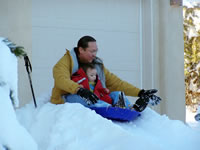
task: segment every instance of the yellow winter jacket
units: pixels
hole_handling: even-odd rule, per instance
[[[67,93],[75,94],[78,87],[80,87],[81,86],[77,83],[71,80],[72,72],[74,63],[73,65],[73,62],[72,57],[70,54],[69,50],[67,50],[66,54],[60,59],[54,67],[53,69],[54,85],[53,89],[52,90],[51,102],[55,104],[63,104],[64,102],[63,98],[62,100],[62,95],[69,94]],[[138,96],[140,89],[137,88],[125,81],[123,81],[117,77],[117,76],[110,72],[104,67],[104,71],[106,83],[106,88],[107,88],[111,91],[109,92],[116,91],[124,91],[125,95],[130,96]]]

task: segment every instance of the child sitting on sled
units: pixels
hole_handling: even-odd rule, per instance
[[[146,107],[148,105],[149,101],[145,101],[141,99],[138,99],[134,105],[132,105],[124,94],[124,92],[118,91],[110,92],[109,89],[106,88],[102,86],[101,82],[97,74],[97,69],[96,71],[95,65],[91,64],[85,64],[81,66],[81,67],[77,72],[73,74],[71,79],[76,82],[82,85],[82,87],[87,89],[94,93],[99,99],[97,103],[93,105],[96,107],[106,107],[110,106],[123,108],[134,109],[137,111],[143,111]],[[158,91],[152,91],[153,94]]]

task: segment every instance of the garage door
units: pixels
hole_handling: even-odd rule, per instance
[[[52,89],[53,85],[52,69],[55,64],[64,54],[66,48],[71,49],[76,45],[79,38],[85,35],[92,35],[97,41],[99,51],[97,55],[103,59],[106,67],[123,79],[141,88],[141,38],[141,0],[60,0],[56,1],[50,0],[34,0],[33,2],[32,23],[32,34],[33,48],[32,53],[33,75],[33,81],[36,95],[38,96]]]

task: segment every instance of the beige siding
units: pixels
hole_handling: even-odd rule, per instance
[[[59,3],[56,1],[42,0],[44,1],[37,0],[33,0],[33,50],[32,55],[33,61],[33,70],[34,68],[33,79],[36,87],[36,95],[39,95],[51,89],[53,85],[52,70],[53,66],[65,52],[65,48],[71,49],[77,45],[79,38],[85,35],[91,35],[96,38],[99,50],[97,55],[103,59],[105,66],[125,80],[139,87],[141,82],[140,68],[141,66],[140,61],[140,56],[141,50],[140,45],[140,26],[140,4],[141,6],[140,0],[133,0],[135,1],[127,0],[122,1],[120,0],[98,0],[86,1],[78,0],[62,1]]]
[[[13,1],[9,0],[2,0],[0,6],[0,36],[8,37],[19,45],[24,46],[29,55],[32,59],[33,67],[33,85],[37,96],[50,90],[53,86],[52,71],[51,69],[56,62],[64,53],[66,48],[70,49],[75,46],[78,38],[86,34],[92,35],[97,39],[99,48],[99,56],[102,57],[107,67],[112,71],[122,78],[142,88],[159,88],[159,94],[163,99],[162,104],[155,109],[162,114],[166,114],[172,119],[185,120],[185,100],[183,59],[183,40],[182,7],[170,7],[170,1],[162,0],[127,0],[123,1],[119,0],[102,1],[96,0],[82,2],[81,0],[75,1],[71,0],[69,1],[63,0],[59,1],[35,0],[33,2],[20,0]],[[19,98],[22,105],[26,103],[32,99],[28,79],[22,58],[19,62]]]
[[[31,59],[32,41],[32,28],[31,17],[32,5],[31,1],[25,0],[27,1],[21,0],[14,0],[16,1],[10,0],[1,0],[0,3],[0,36],[9,38],[12,41],[18,45],[24,46],[26,51],[30,57]],[[18,66],[19,92],[19,98],[21,107],[23,105],[32,99],[31,91],[30,88],[27,74],[25,69],[24,62],[23,58],[19,60]]]

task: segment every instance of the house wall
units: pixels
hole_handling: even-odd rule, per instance
[[[140,19],[141,0],[133,0],[135,1],[127,0],[122,1],[120,0],[91,0],[87,1],[79,0],[74,1],[72,0],[68,1],[62,0],[58,4],[56,1],[42,0],[44,1],[34,0],[33,3],[32,25],[33,37],[32,41],[33,43],[33,51],[32,55],[33,59],[32,63],[33,65],[33,80],[34,84],[37,88],[35,90],[36,95],[38,96],[52,89],[53,85],[52,69],[55,64],[65,53],[66,48],[70,50],[77,45],[77,41],[84,35],[92,35],[97,41],[98,48],[99,50],[97,56],[103,59],[105,66],[111,71],[116,74],[121,78],[133,84],[138,87],[141,87],[141,44],[140,35],[141,30]]]
[[[157,31],[157,36],[160,38],[157,40],[159,45],[158,49],[159,61],[158,66],[159,70],[159,78],[160,94],[162,95],[163,101],[161,107],[161,113],[166,114],[172,119],[185,120],[185,97],[184,74],[184,51],[183,28],[183,24],[182,7],[174,7],[169,5],[168,1],[164,0],[159,1],[159,6],[157,10],[158,17],[158,21],[159,27]]]
[[[164,0],[143,0],[142,11],[143,15],[142,20],[142,31],[143,29],[142,36],[143,43],[142,48],[142,78],[142,87],[146,89],[153,88],[159,89],[158,95],[163,99],[160,105],[151,108],[162,114],[166,114],[168,116],[173,119],[185,120],[185,98],[184,75],[184,51],[183,30],[183,26],[182,7],[178,7],[170,6],[170,1]]]
[[[132,5],[135,10],[133,12],[129,9],[122,11],[124,15],[122,18],[121,25],[118,25],[113,29],[108,15],[115,17],[120,14],[113,12],[109,12],[109,4],[116,8],[117,13],[122,6],[120,1],[111,1],[103,11],[96,12],[99,18],[86,18],[92,20],[96,19],[97,23],[91,22],[98,30],[98,35],[91,30],[87,30],[88,24],[82,24],[68,15],[64,16],[65,10],[60,4],[66,1],[56,2],[56,8],[62,8],[54,10],[50,15],[47,10],[52,1],[45,3],[45,1],[39,1],[35,0],[33,4],[29,1],[18,0],[14,1],[8,0],[2,0],[0,7],[0,16],[1,20],[0,27],[0,36],[7,37],[19,45],[24,46],[29,55],[32,60],[34,72],[33,77],[36,95],[40,95],[40,92],[45,92],[49,90],[53,83],[51,71],[53,64],[64,54],[65,48],[72,48],[76,43],[79,37],[87,33],[95,36],[98,40],[99,48],[105,46],[105,50],[111,49],[105,45],[115,44],[120,45],[120,39],[116,38],[122,33],[121,39],[127,38],[127,44],[132,43],[126,48],[134,47],[133,51],[137,48],[136,54],[139,56],[134,60],[137,64],[128,66],[125,64],[120,64],[122,69],[125,65],[128,68],[121,70],[117,69],[119,58],[114,59],[115,63],[111,66],[109,56],[104,56],[103,52],[98,55],[105,57],[104,60],[110,69],[120,76],[141,88],[155,88],[159,89],[159,94],[163,100],[160,105],[153,108],[162,114],[166,114],[172,119],[185,120],[185,112],[184,65],[184,60],[182,14],[182,7],[174,7],[170,6],[170,1],[164,0],[138,0],[133,3],[129,0],[123,2],[123,6],[127,5],[130,9]],[[21,101],[21,106],[31,100],[32,96],[30,90],[29,83],[22,58],[19,62],[19,97]],[[69,13],[73,12],[71,9],[74,4],[77,6],[77,10],[81,11],[81,5],[76,1],[72,1],[65,7],[69,6]],[[127,72],[124,70],[140,71],[137,75],[126,76]],[[95,6],[97,5],[101,6],[105,4],[98,1],[93,1],[92,5],[94,10],[92,12],[96,11]],[[140,17],[129,31],[127,27],[131,26],[133,21]],[[67,23],[66,16],[71,17],[72,23]],[[48,58],[51,60],[47,66],[45,63]],[[70,28],[70,31],[63,33],[66,28]],[[53,47],[48,48],[48,44],[52,44]],[[101,29],[102,25],[109,28]],[[131,19],[125,20],[127,10],[127,17]],[[75,33],[79,27],[79,34]],[[54,52],[50,58],[46,56],[51,56],[50,52]],[[114,34],[115,40],[111,39]],[[32,53],[32,42],[33,44],[33,56]],[[55,16],[60,13],[60,17]],[[107,16],[106,21],[103,16]],[[57,19],[55,22],[51,18]],[[79,15],[74,12],[73,15]],[[101,22],[104,18],[104,24]],[[50,59],[54,56],[56,59]],[[42,83],[42,86],[38,86]],[[80,29],[85,29],[84,31]]]
[[[0,36],[9,38],[10,40],[18,45],[23,46],[30,57],[31,60],[32,40],[32,26],[31,17],[32,5],[32,1],[16,0],[1,0],[0,3]],[[22,59],[18,59],[18,82],[19,88],[18,88],[20,104],[21,106],[23,105],[32,99],[32,97],[29,83],[27,73],[25,69],[23,57]]]
[[[156,107],[153,107],[156,111],[166,115],[170,117],[168,118],[181,120],[185,121],[185,98],[184,75],[184,52],[183,29],[183,24],[182,7],[178,7],[170,6],[170,1],[164,0],[149,0],[148,2],[144,0],[144,4],[145,10],[149,12],[147,18],[143,17],[143,24],[144,28],[143,39],[144,43],[143,50],[143,59],[144,63],[143,72],[143,87],[148,88],[154,87],[159,89],[159,94],[163,100],[162,100],[161,104]]]

